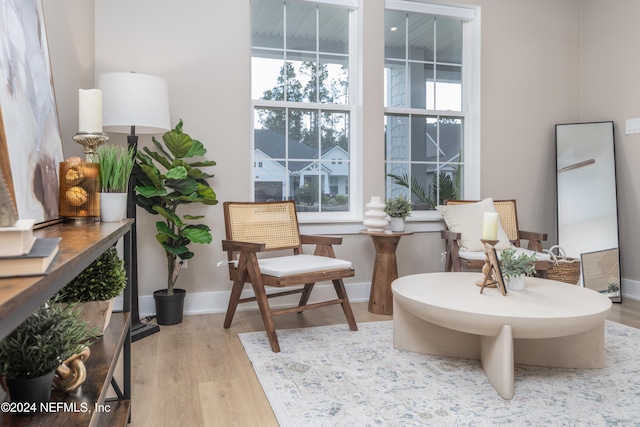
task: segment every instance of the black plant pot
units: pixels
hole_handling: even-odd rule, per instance
[[[184,301],[186,294],[186,289],[174,289],[173,295],[167,295],[167,289],[154,291],[153,296],[155,301],[157,321],[158,325],[171,325],[178,324],[182,322],[184,306]]]
[[[11,402],[16,403],[22,403],[21,408],[25,411],[15,413],[21,415],[31,415],[40,412],[41,403],[45,403],[49,402],[51,397],[52,383],[55,372],[51,372],[42,376],[33,378],[7,378],[6,382]]]

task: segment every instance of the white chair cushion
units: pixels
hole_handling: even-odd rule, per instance
[[[461,238],[458,242],[460,249],[466,251],[477,251],[481,252],[481,257],[484,258],[484,246],[481,240],[484,215],[485,212],[496,212],[492,197],[478,202],[455,205],[440,205],[435,208],[442,214],[448,229],[457,233],[461,233]],[[511,244],[500,222],[498,222],[498,232],[497,236],[499,241],[494,247],[498,250],[508,249]]]
[[[352,264],[351,262],[344,260],[321,256],[302,254],[304,255],[295,255],[279,257],[258,259],[258,263],[262,274],[278,277],[283,277],[298,274],[331,270],[346,269],[351,268]]]
[[[515,247],[514,245],[515,252],[515,256],[518,257],[523,253],[528,255],[535,254],[538,261],[550,261],[551,259],[549,254],[545,253],[537,252],[529,250],[525,248]],[[459,250],[459,257],[468,260],[484,260],[485,256],[484,252],[473,251]],[[499,260],[502,251],[498,249],[497,253]]]

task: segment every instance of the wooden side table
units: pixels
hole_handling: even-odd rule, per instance
[[[393,294],[391,288],[391,284],[398,276],[396,257],[396,249],[402,236],[413,234],[412,232],[374,232],[362,229],[361,234],[371,235],[376,252],[370,294],[368,310],[373,313],[378,314],[384,314],[388,315],[393,314]]]

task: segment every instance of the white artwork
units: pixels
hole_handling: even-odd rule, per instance
[[[0,153],[4,158],[2,164],[6,166],[6,156],[11,170],[4,172],[10,185],[20,219],[34,219],[39,223],[58,218],[58,175],[59,163],[63,161],[63,154],[42,6],[40,0],[0,0],[0,110],[2,114],[3,132],[0,128]]]

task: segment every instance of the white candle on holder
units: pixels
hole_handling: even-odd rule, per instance
[[[87,90],[79,89],[79,124],[78,129],[80,133],[103,133],[102,116],[102,92],[97,89],[89,89]]]
[[[483,220],[482,235],[482,239],[487,240],[497,240],[498,220],[498,213],[494,212],[485,212],[484,215]]]

